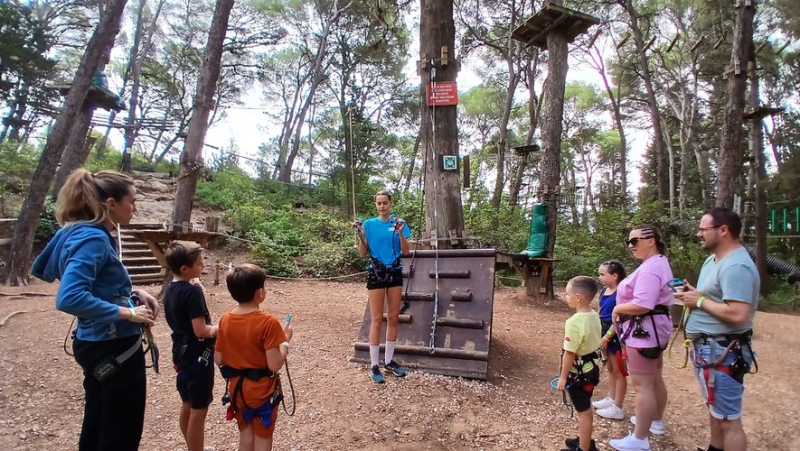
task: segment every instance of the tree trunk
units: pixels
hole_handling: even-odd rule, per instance
[[[133,82],[128,109],[127,127],[125,130],[125,143],[123,151],[121,168],[122,172],[131,172],[131,161],[134,141],[137,134],[135,127],[136,111],[138,104],[140,82],[141,64],[140,45],[141,45],[143,26],[143,13],[147,0],[140,0],[137,15],[137,20],[133,43],[130,54],[129,68],[130,76]]]
[[[752,6],[745,6],[746,2],[742,0],[737,15],[730,66],[727,75],[727,97],[721,138],[716,206],[732,208],[736,187],[741,175],[742,159],[742,151],[741,147],[743,115],[745,102],[748,65],[752,60],[751,42],[753,37],[753,28],[756,5],[756,0],[752,0]]]
[[[607,77],[603,57],[598,47],[593,48],[597,56],[597,59],[592,58],[595,62],[597,70],[602,80],[612,107],[613,116],[620,138],[620,151],[619,162],[620,184],[619,203],[623,211],[627,211],[627,186],[627,138],[625,134],[619,100],[619,94],[615,96]],[[612,189],[612,199],[614,192],[614,183],[615,177],[612,177],[611,185]],[[614,166],[612,162],[612,173]]]
[[[223,45],[227,30],[227,26],[234,0],[218,0],[212,21],[194,102],[192,118],[190,122],[188,134],[181,158],[181,173],[178,181],[172,218],[172,224],[181,224],[191,220],[191,216],[199,172],[203,168],[202,152],[210,113],[214,108],[214,95],[221,68]]]
[[[405,180],[404,187],[404,193],[408,193],[411,183],[418,153],[419,151],[421,139],[420,134],[417,134],[415,141],[413,154],[408,165],[408,169]]]
[[[30,90],[29,86],[27,84],[23,83],[18,91],[18,93],[15,104],[15,108],[12,110],[14,119],[16,120],[11,127],[9,138],[10,140],[15,141],[19,140],[21,133],[25,126],[23,121],[27,110],[28,102],[28,97]]]
[[[88,130],[89,130],[95,107],[88,105],[84,105],[81,109],[81,111],[70,131],[70,134],[56,178],[51,197],[56,200],[60,191],[69,175],[75,170],[83,165],[88,157],[91,147],[86,145]]]
[[[666,121],[662,117],[662,127],[664,142],[668,155],[669,167],[668,165],[669,173],[669,216],[672,221],[675,217],[675,179],[674,175],[675,163],[675,154],[670,130]]]
[[[514,49],[518,46],[517,42],[509,37],[506,54],[504,56],[507,64],[508,76],[508,86],[500,123],[499,128],[500,141],[497,147],[498,152],[496,161],[497,169],[497,175],[493,194],[491,202],[495,209],[499,208],[505,183],[505,174],[506,154],[508,147],[508,125],[515,94],[517,86],[519,82],[519,74],[515,71],[514,56]],[[511,24],[516,22],[516,10],[512,8]]]
[[[442,171],[442,156],[447,155],[458,156],[457,106],[426,107],[421,110],[421,140],[426,161],[424,198],[426,222],[426,230],[435,230],[438,237],[447,237],[453,228],[460,234],[464,228],[464,224],[459,175],[458,171]],[[429,82],[455,81],[457,72],[454,56],[455,27],[453,17],[453,0],[420,0],[421,21],[420,28],[420,60],[426,62],[421,69],[421,91],[423,95]],[[439,60],[443,46],[449,50],[449,58],[445,66]],[[451,248],[450,241],[440,241],[438,245],[442,248]],[[435,76],[431,71],[435,67]]]
[[[127,0],[113,0],[107,6],[94,33],[89,41],[74,78],[63,109],[49,134],[39,162],[32,178],[37,183],[31,183],[28,193],[21,208],[10,253],[10,257],[2,277],[13,286],[17,286],[20,282],[27,283],[29,279],[30,258],[36,226],[43,207],[46,196],[65,146],[71,128],[79,114],[90,87],[92,77],[106,49],[114,40],[120,29],[120,22]]]
[[[147,30],[147,34],[144,40],[144,45],[139,44],[140,38],[139,38],[142,16],[142,11],[147,0],[141,0],[139,7],[139,11],[137,14],[137,34],[134,39],[136,44],[132,46],[129,56],[129,60],[127,65],[123,74],[122,86],[119,92],[119,96],[123,98],[131,75],[133,63],[139,59],[139,48],[145,49],[141,52],[141,57],[145,57],[150,52],[152,45],[152,39],[157,28],[156,25],[166,0],[160,0],[149,26]],[[104,143],[107,142],[114,121],[116,117],[117,111],[110,111],[109,118],[104,138]],[[123,166],[125,162],[125,157],[123,154]]]
[[[645,48],[644,38],[638,22],[638,14],[635,9],[631,0],[624,0],[624,6],[630,17],[630,24],[636,47],[639,59],[639,65],[646,91],[652,123],[657,160],[657,190],[659,199],[664,203],[668,201],[669,197],[669,183],[668,174],[667,153],[665,149],[660,113],[649,69],[649,64]]]
[[[70,131],[70,133],[60,166],[57,173],[55,184],[52,191],[52,199],[56,200],[59,192],[69,175],[76,169],[82,166],[89,156],[92,146],[86,146],[87,138],[94,112],[96,107],[84,103],[80,113]],[[103,72],[110,59],[114,44],[113,40],[105,50],[102,58],[95,71]]]

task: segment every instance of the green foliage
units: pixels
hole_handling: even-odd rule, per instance
[[[37,225],[34,237],[35,242],[39,242],[39,243],[48,241],[53,236],[60,226],[59,225],[55,217],[55,203],[51,197],[47,197],[45,201],[44,207]]]
[[[795,287],[795,285],[788,282],[786,277],[770,276],[769,281],[770,292],[767,296],[759,305],[759,310],[770,311],[777,311],[794,310],[797,305],[800,304],[800,294]]]
[[[503,204],[497,209],[492,208],[491,204],[481,203],[469,211],[465,211],[465,226],[475,240],[479,241],[482,247],[499,249],[511,252],[518,252],[526,248],[530,221],[526,218],[526,214],[520,207],[513,207]]]
[[[13,193],[20,193],[24,192],[34,172],[40,156],[40,152],[28,145],[16,142],[7,142],[0,142],[0,196],[6,192]]]
[[[255,181],[240,168],[234,165],[224,167],[213,174],[213,180],[200,180],[197,185],[196,200],[202,205],[228,210],[237,207],[244,207],[241,226],[245,227],[253,218],[249,206],[250,202],[256,204],[258,195]],[[240,213],[230,212],[231,217]],[[243,228],[240,230],[248,230]]]

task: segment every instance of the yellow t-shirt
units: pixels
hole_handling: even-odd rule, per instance
[[[579,357],[590,353],[596,351],[600,348],[602,329],[600,318],[596,311],[584,312],[576,313],[565,322],[565,335],[563,347],[565,351],[573,352]],[[583,371],[590,371],[593,365],[599,362],[584,362]],[[577,372],[574,367],[569,371]]]

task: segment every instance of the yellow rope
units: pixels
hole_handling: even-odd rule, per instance
[[[689,348],[691,344],[691,340],[686,338],[686,334],[685,330],[688,319],[691,314],[691,310],[684,304],[681,316],[681,322],[680,322],[677,330],[670,341],[668,347],[668,359],[671,366],[677,369],[683,369],[688,366],[689,352]],[[683,339],[684,355],[682,364],[678,366],[674,364],[675,359],[673,357],[673,347],[677,338],[680,333],[683,333]]]

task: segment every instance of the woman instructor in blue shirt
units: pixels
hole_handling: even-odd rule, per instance
[[[371,322],[369,335],[370,355],[370,379],[376,383],[384,383],[384,377],[379,367],[380,337],[383,322],[384,304],[388,304],[386,311],[387,317],[384,369],[389,373],[397,377],[405,377],[405,369],[393,360],[396,343],[403,281],[401,255],[409,253],[409,242],[410,233],[404,220],[396,217],[391,213],[393,205],[391,194],[384,189],[375,194],[375,203],[379,216],[364,221],[363,226],[356,223],[360,238],[358,247],[361,257],[370,257],[371,262],[368,268],[367,284]]]

